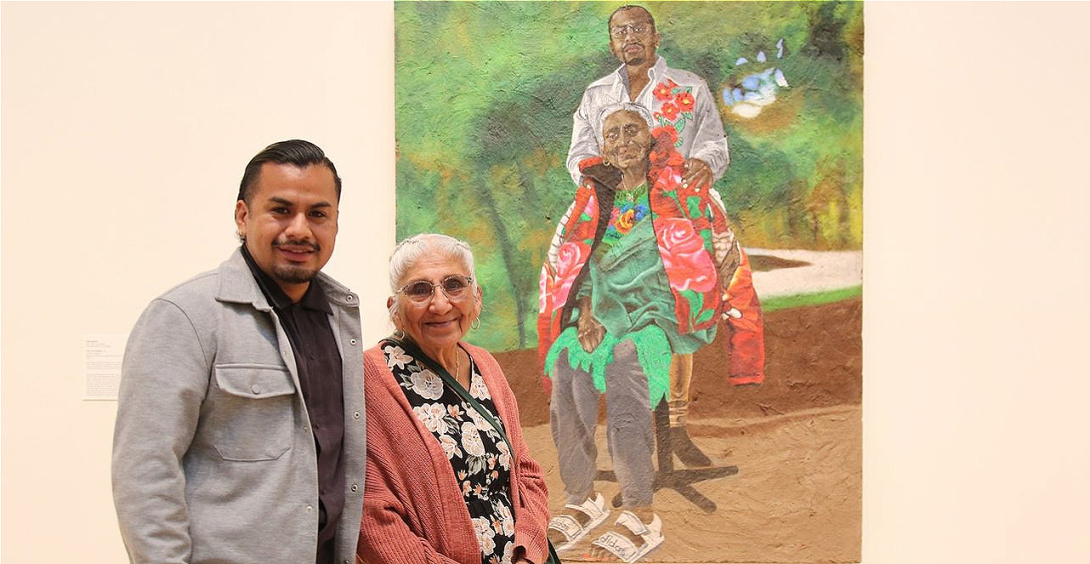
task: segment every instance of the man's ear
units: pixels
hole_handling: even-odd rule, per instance
[[[248,207],[243,200],[236,201],[235,216],[236,227],[240,238],[243,238],[246,232],[246,225],[248,220],[249,212]]]

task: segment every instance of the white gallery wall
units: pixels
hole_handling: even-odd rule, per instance
[[[327,271],[370,300],[363,301],[364,339],[376,340],[385,333],[386,258],[394,243],[393,5],[389,3],[155,3],[3,3],[0,15],[2,165],[2,542],[0,558],[6,563],[126,562],[110,494],[109,458],[116,401],[83,402],[84,338],[89,335],[126,334],[150,299],[192,275],[219,265],[237,245],[232,211],[246,161],[272,141],[294,138],[311,140],[326,150],[344,180],[339,237]]]
[[[272,141],[299,137],[325,148],[344,179],[340,235],[327,271],[361,293],[365,339],[376,340],[389,331],[385,316],[385,260],[394,243],[393,3],[4,3],[0,7],[0,288],[2,292],[0,437],[0,561],[20,563],[124,563],[110,492],[109,462],[115,402],[84,400],[84,341],[88,336],[125,334],[150,299],[181,280],[220,263],[236,245],[232,213],[242,168],[252,155]],[[1086,69],[1090,47],[1082,38],[1090,4],[877,2],[866,5],[864,405],[864,563],[1082,563],[1090,552],[1090,408],[1090,368],[1080,354],[1090,340],[1090,182],[1084,171],[1090,135]]]

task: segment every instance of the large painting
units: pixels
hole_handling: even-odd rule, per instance
[[[545,469],[555,521],[550,534],[565,561],[740,562],[858,562],[861,530],[861,361],[863,5],[837,2],[647,2],[634,9],[617,2],[396,2],[397,237],[440,231],[471,243],[484,296],[483,324],[468,339],[494,352],[516,392],[529,445]]]

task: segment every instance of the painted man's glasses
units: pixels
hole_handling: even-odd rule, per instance
[[[463,300],[471,294],[470,289],[473,278],[457,275],[451,275],[434,284],[425,280],[418,280],[410,283],[401,288],[397,293],[403,293],[413,302],[421,305],[430,301],[433,296],[436,287],[440,288],[449,301],[456,302]]]
[[[625,37],[626,33],[630,32],[638,36],[643,36],[651,30],[651,27],[649,23],[640,23],[638,24],[628,24],[611,27],[610,32],[611,36],[615,38],[620,38]]]

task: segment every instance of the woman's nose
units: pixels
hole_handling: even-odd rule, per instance
[[[433,294],[429,306],[433,311],[441,313],[447,311],[451,308],[451,303],[440,286],[435,286],[433,289]]]

